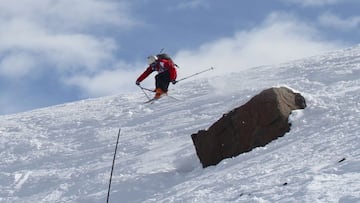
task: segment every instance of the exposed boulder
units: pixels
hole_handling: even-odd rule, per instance
[[[285,133],[290,131],[290,124],[288,120],[292,110],[303,109],[307,106],[304,97],[298,93],[295,93],[291,90],[285,87],[266,89],[254,97],[244,105],[234,109],[228,113],[224,115],[207,130],[201,130],[197,133],[191,135],[198,156],[204,168],[211,165],[217,165],[222,159],[233,157],[245,152],[249,151],[256,147],[264,146],[273,140],[284,135]]]

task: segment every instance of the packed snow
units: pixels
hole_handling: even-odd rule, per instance
[[[79,101],[17,114],[0,116],[0,202],[80,202],[84,203],[99,202],[106,202],[110,174],[117,136],[120,128],[121,130],[111,187],[110,202],[299,202],[360,202],[360,45],[350,48],[278,65],[267,65],[216,77],[198,77],[180,82],[170,88],[169,94],[177,99],[165,97],[153,104],[143,104],[146,98],[142,91],[131,94],[125,94]],[[225,113],[245,103],[262,90],[274,86],[287,86],[305,97],[308,107],[304,110],[293,111],[290,119],[292,123],[291,132],[267,145],[230,159],[226,159],[217,165],[203,169],[197,157],[190,135],[210,126]]]

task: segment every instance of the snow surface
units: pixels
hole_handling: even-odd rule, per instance
[[[142,104],[146,99],[142,92],[87,100],[50,107],[12,115],[0,116],[0,202],[106,202],[108,184],[117,135],[120,127],[121,132],[112,182],[110,202],[326,202],[360,202],[360,107],[360,46],[278,65],[257,67],[243,72],[203,79],[188,80],[171,87],[170,94],[184,101],[177,101],[167,96],[154,104]],[[236,107],[246,103],[249,99],[263,90],[273,86],[287,86],[300,93],[306,98],[308,107],[304,110],[294,111],[291,117],[293,126],[290,132],[266,146],[224,161],[217,165],[203,169],[198,160],[191,138],[191,134],[208,127],[225,113]]]

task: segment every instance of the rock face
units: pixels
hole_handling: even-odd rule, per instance
[[[307,106],[304,97],[298,93],[295,93],[291,90],[285,87],[266,89],[254,97],[244,105],[234,109],[228,113],[223,115],[222,118],[217,121],[207,130],[201,130],[197,133],[191,135],[198,156],[204,168],[211,165],[217,165],[222,159],[233,157],[245,152],[249,151],[256,147],[264,146],[273,140],[284,135],[285,133],[290,131],[291,124],[287,121],[292,110],[303,109]]]

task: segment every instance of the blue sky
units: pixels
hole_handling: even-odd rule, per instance
[[[180,65],[179,78],[212,66],[216,68],[210,75],[227,74],[233,72],[242,71],[255,66],[280,63],[315,55],[359,44],[360,24],[360,2],[356,0],[229,0],[55,0],[20,0],[14,1],[0,0],[0,114],[9,114],[83,99],[116,94],[130,93],[139,90],[134,84],[136,77],[146,68],[146,56],[159,52],[162,48],[174,57],[176,63]],[[143,82],[146,87],[153,87],[153,75]]]

